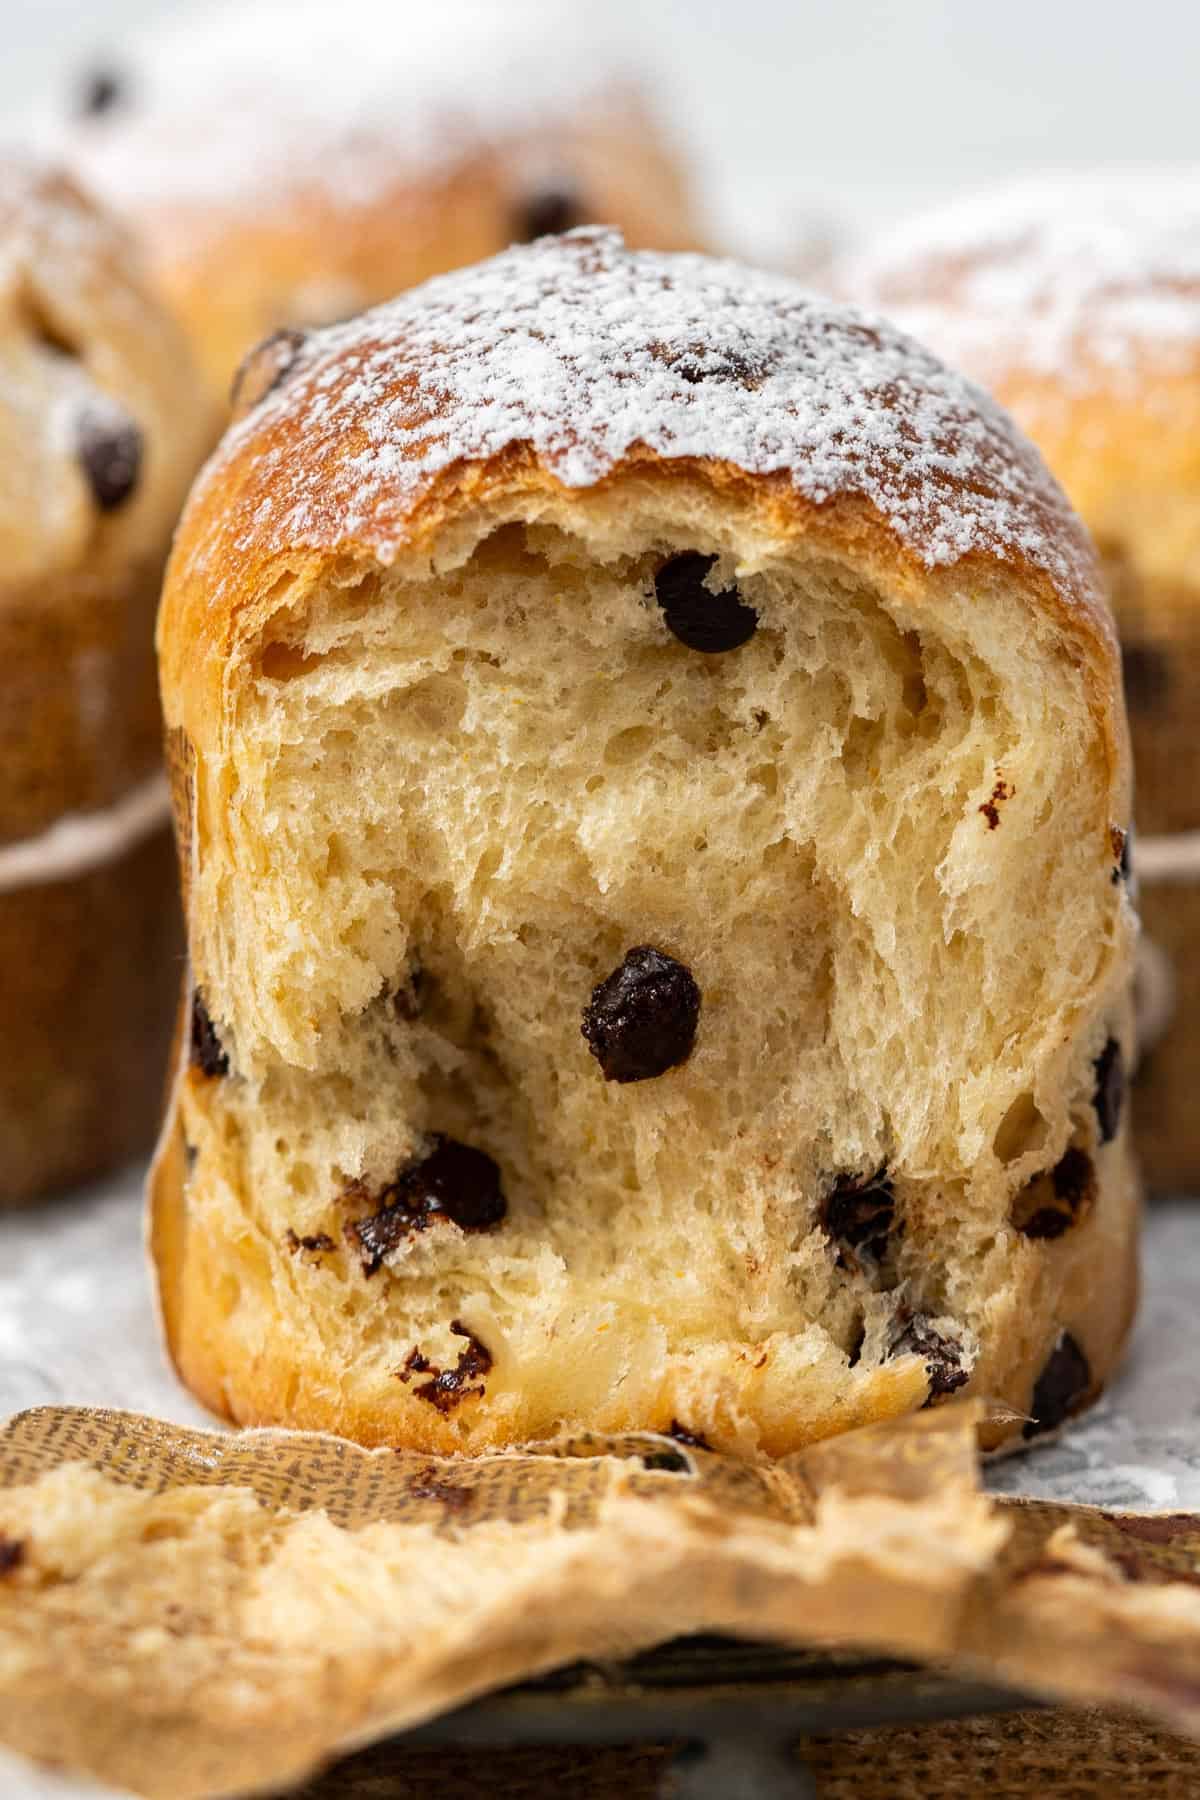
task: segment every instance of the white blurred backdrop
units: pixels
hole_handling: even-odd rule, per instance
[[[677,120],[701,160],[724,234],[748,247],[786,244],[796,223],[831,214],[853,227],[1016,170],[1046,165],[1200,157],[1195,71],[1200,64],[1200,5],[1190,0],[1026,0],[749,0],[579,0],[580,5],[603,5],[653,39]],[[186,10],[186,0],[0,0],[0,122],[47,88],[67,90],[87,63],[119,58],[122,37],[142,20]],[[399,11],[438,0],[396,0]]]

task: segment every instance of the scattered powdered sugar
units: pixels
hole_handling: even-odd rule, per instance
[[[847,494],[868,499],[906,544],[929,564],[953,562],[973,551],[1027,558],[1075,596],[1090,591],[1091,553],[1077,523],[1037,455],[994,403],[888,324],[818,300],[788,279],[700,256],[634,253],[612,232],[584,228],[430,282],[349,323],[312,334],[272,393],[230,430],[194,500],[190,555],[207,558],[210,572],[252,545],[256,551],[359,542],[386,559],[409,534],[412,509],[441,473],[526,444],[567,488],[595,484],[639,443],[666,457],[718,460],[758,475],[781,474],[814,503]],[[205,495],[224,472],[231,511],[205,510]]]
[[[343,208],[369,204],[404,172],[435,169],[499,140],[571,121],[586,98],[616,91],[625,80],[626,54],[602,7],[571,0],[315,0],[236,0],[204,8],[134,39],[110,64],[117,95],[102,111],[71,119],[60,96],[50,116],[38,121],[40,135],[112,203],[131,210],[247,211],[278,195],[312,189]]]
[[[1191,167],[1131,169],[1034,178],[954,204],[898,227],[846,263],[836,285],[851,298],[886,310],[897,322],[984,381],[1018,368],[1084,385],[1101,375],[1110,384],[1133,378],[1149,352],[1159,367],[1190,365],[1200,342],[1200,165]]]

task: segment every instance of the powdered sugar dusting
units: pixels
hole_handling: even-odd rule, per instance
[[[278,387],[230,431],[197,495],[196,509],[211,541],[192,543],[192,554],[224,559],[241,547],[267,551],[358,542],[386,559],[409,535],[413,508],[441,473],[526,444],[567,488],[598,482],[639,443],[665,457],[716,460],[757,475],[780,474],[814,503],[853,494],[869,500],[904,542],[929,565],[953,562],[975,551],[1028,558],[1074,596],[1090,593],[1090,552],[1080,528],[1033,449],[985,396],[885,323],[823,303],[787,279],[707,258],[629,252],[615,233],[587,229],[508,252],[477,267],[435,280],[348,324],[313,334]],[[223,472],[234,514],[204,520],[204,494]]]
[[[898,323],[982,380],[993,380],[1018,368],[1078,385],[1134,382],[1148,355],[1163,368],[1191,366],[1200,343],[1200,166],[1111,171],[1033,178],[951,206],[899,227],[847,263],[836,285],[852,298],[884,308]]]
[[[626,56],[602,8],[562,0],[375,0],[229,0],[218,8],[207,7],[136,39],[113,64],[121,86],[117,101],[96,115],[68,121],[60,104],[42,126],[49,142],[109,201],[136,214],[185,208],[199,216],[247,212],[281,195],[314,191],[343,209],[369,205],[408,171],[428,174],[515,133],[537,132],[571,120],[586,97],[616,93],[626,78]]]

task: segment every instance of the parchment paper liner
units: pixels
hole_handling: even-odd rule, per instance
[[[988,1500],[979,1490],[974,1431],[981,1409],[970,1402],[832,1440],[775,1465],[749,1465],[652,1437],[588,1438],[473,1461],[360,1449],[330,1438],[265,1431],[232,1435],[189,1430],[124,1413],[51,1407],[17,1415],[0,1440],[0,1739],[13,1747],[154,1797],[241,1794],[284,1786],[340,1752],[411,1725],[482,1691],[580,1657],[609,1658],[691,1630],[880,1650],[941,1662],[1055,1697],[1137,1707],[1182,1731],[1200,1735],[1200,1519]],[[646,1468],[665,1453],[683,1469]]]

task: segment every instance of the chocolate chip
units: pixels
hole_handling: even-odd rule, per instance
[[[1172,683],[1170,661],[1164,650],[1157,645],[1147,642],[1123,644],[1121,655],[1126,698],[1131,711],[1141,713],[1156,711],[1166,703]]]
[[[742,350],[697,342],[686,346],[657,343],[649,345],[650,354],[690,385],[700,385],[709,381],[736,383],[749,389],[757,389],[762,383],[770,367],[768,359],[760,353],[749,354]]]
[[[686,1060],[693,1049],[701,1005],[701,993],[689,969],[679,961],[647,944],[630,949],[617,969],[595,987],[583,1014],[582,1033],[594,1057],[600,1064],[606,1080],[628,1083],[657,1077]]]
[[[0,1577],[13,1573],[25,1563],[27,1552],[27,1546],[24,1540],[12,1538],[0,1532]]]
[[[691,1467],[686,1458],[677,1452],[665,1450],[645,1453],[642,1458],[642,1465],[645,1470],[676,1473],[691,1473]]]
[[[382,1191],[380,1211],[346,1226],[346,1236],[360,1251],[364,1274],[374,1275],[387,1255],[407,1237],[445,1219],[467,1232],[483,1231],[499,1223],[508,1211],[498,1166],[487,1153],[438,1134],[430,1154],[399,1174],[395,1181]]]
[[[193,992],[192,1004],[190,1044],[190,1060],[206,1077],[225,1077],[229,1071],[229,1058],[221,1043],[205,1004],[198,990]]]
[[[1043,1240],[1056,1239],[1083,1220],[1093,1207],[1096,1188],[1095,1173],[1092,1161],[1085,1151],[1073,1146],[1069,1148],[1052,1170],[1035,1178],[1015,1198],[1011,1211],[1012,1224],[1026,1237]]]
[[[1125,1094],[1125,1075],[1123,1057],[1120,1045],[1115,1039],[1109,1038],[1094,1064],[1095,1078],[1094,1105],[1099,1127],[1100,1141],[1103,1145],[1114,1138],[1119,1128]]]
[[[113,67],[102,67],[91,70],[84,78],[78,91],[77,108],[80,117],[94,117],[109,113],[123,104],[127,98],[127,84],[124,76]]]
[[[467,1341],[453,1369],[443,1370],[436,1367],[414,1346],[397,1375],[406,1386],[416,1374],[427,1374],[431,1377],[414,1388],[415,1395],[433,1406],[446,1416],[467,1398],[483,1396],[486,1389],[483,1379],[493,1368],[493,1357],[486,1347],[460,1320],[453,1320],[448,1328],[452,1334]]]
[[[580,196],[576,191],[565,185],[548,186],[525,197],[519,205],[513,224],[514,241],[528,243],[543,237],[562,234],[586,222],[587,215]]]
[[[1121,879],[1128,884],[1131,880],[1133,869],[1132,861],[1133,849],[1134,828],[1131,823],[1124,832],[1118,864],[1118,871]]]
[[[833,1189],[824,1199],[821,1209],[821,1223],[828,1236],[837,1243],[855,1250],[864,1250],[878,1261],[885,1254],[889,1234],[894,1221],[895,1197],[891,1183],[884,1171],[865,1178],[844,1176],[838,1178]]]
[[[926,1405],[954,1392],[969,1380],[969,1371],[962,1366],[962,1344],[945,1336],[934,1327],[926,1314],[913,1314],[903,1332],[892,1347],[891,1355],[914,1354],[924,1358],[929,1387]]]
[[[332,1251],[335,1247],[333,1239],[325,1233],[312,1234],[299,1236],[289,1227],[284,1237],[286,1246],[293,1255],[303,1252],[313,1255]]]
[[[1079,1407],[1091,1386],[1091,1372],[1085,1355],[1072,1335],[1064,1331],[1060,1336],[1034,1388],[1031,1404],[1032,1416],[1023,1427],[1023,1437],[1028,1439],[1057,1428]]]
[[[76,444],[78,456],[96,504],[104,512],[115,510],[129,498],[137,486],[143,457],[143,437],[139,426],[131,419],[120,416],[113,410],[92,409],[84,412],[78,422]]]
[[[692,1431],[684,1427],[677,1419],[673,1418],[666,1434],[677,1442],[686,1447],[698,1448],[707,1451],[711,1451],[712,1447],[708,1440],[701,1434]]]
[[[231,406],[237,414],[242,415],[256,407],[283,382],[295,365],[307,340],[305,331],[294,328],[284,328],[273,333],[249,351],[238,366],[231,386]]]
[[[704,584],[717,559],[697,552],[683,552],[662,563],[655,577],[655,594],[669,629],[676,638],[689,647],[709,655],[736,649],[754,635],[759,618],[755,609],[742,603],[736,586],[713,593]]]
[[[411,1486],[407,1492],[415,1499],[435,1501],[441,1505],[445,1516],[458,1515],[469,1508],[473,1495],[472,1489],[435,1479]]]

